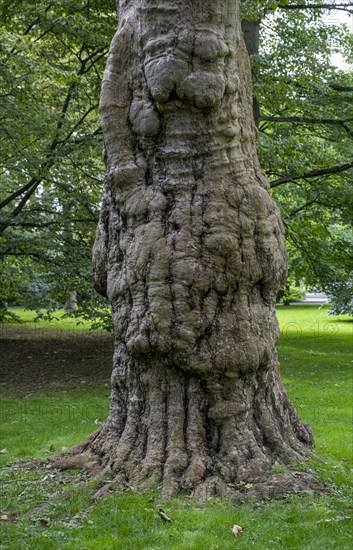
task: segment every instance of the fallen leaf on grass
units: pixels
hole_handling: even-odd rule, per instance
[[[231,530],[234,536],[236,536],[243,531],[243,528],[238,525],[233,525],[233,528],[232,526]]]
[[[9,519],[7,515],[4,514],[0,516],[0,521],[8,521]]]
[[[0,450],[0,454],[6,454],[10,452],[5,448],[4,448]]]
[[[172,520],[163,510],[160,506],[159,509],[158,513],[162,520],[166,522],[171,522]]]
[[[338,522],[341,521],[348,520],[352,519],[351,516],[338,516],[334,518],[322,519],[318,521],[316,521],[316,525],[318,525],[324,523]]]

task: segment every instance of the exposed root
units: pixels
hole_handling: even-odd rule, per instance
[[[80,469],[88,471],[103,481],[92,498],[96,501],[115,490],[122,491],[131,490],[142,493],[160,486],[163,498],[168,499],[175,497],[181,492],[186,493],[198,500],[203,501],[218,497],[235,499],[239,502],[245,502],[251,500],[257,501],[265,499],[279,499],[291,493],[301,493],[312,494],[325,491],[323,484],[311,474],[301,471],[292,470],[282,474],[266,473],[253,479],[245,479],[228,484],[221,475],[205,475],[206,470],[204,461],[193,462],[187,470],[185,476],[179,475],[175,472],[168,472],[165,468],[163,480],[161,473],[162,464],[158,464],[157,471],[151,463],[148,469],[146,465],[140,470],[135,468],[129,472],[131,477],[127,477],[126,472],[121,471],[114,473],[113,469],[99,464],[98,458],[88,451],[80,454],[77,449],[73,453],[57,456],[50,459],[52,466],[61,470],[74,469]]]
[[[49,459],[53,468],[56,468],[64,471],[67,470],[83,470],[92,473],[97,473],[101,471],[101,467],[98,460],[96,456],[88,452],[82,452],[84,453],[62,454],[56,455],[50,458]]]
[[[312,494],[319,493],[324,491],[324,487],[320,480],[308,473],[304,472],[293,471],[285,474],[273,474],[265,480],[257,482],[245,489],[236,491],[235,497],[241,502],[250,500],[277,499],[282,498],[291,493],[304,494]]]

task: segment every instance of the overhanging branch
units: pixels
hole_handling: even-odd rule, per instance
[[[292,10],[313,9],[317,9],[345,11],[349,13],[353,13],[353,3],[349,2],[350,3],[343,3],[339,4],[331,3],[322,3],[300,4],[295,4],[279,5],[278,8],[285,10]]]
[[[273,181],[270,184],[271,188],[274,188],[288,182],[296,181],[300,179],[317,177],[321,176],[334,174],[342,172],[347,170],[353,167],[353,162],[346,164],[324,169],[310,171],[300,175],[286,176]]]
[[[329,84],[329,87],[334,90],[336,91],[343,92],[353,92],[353,86],[345,86],[334,84]]]
[[[261,116],[261,121],[281,122],[285,123],[286,122],[290,122],[302,124],[321,124],[342,125],[353,121],[353,117],[345,119],[330,119],[310,117],[303,117],[291,116],[287,117],[277,116]]]

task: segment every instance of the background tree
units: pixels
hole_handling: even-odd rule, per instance
[[[341,52],[349,62],[352,34],[347,26],[330,24],[330,12],[326,9],[313,9],[313,2],[302,2],[299,7],[294,1],[280,6],[274,11],[256,13],[252,2],[244,2],[250,21],[250,29],[260,28],[259,44],[253,39],[254,31],[249,35],[254,54],[252,58],[259,129],[258,148],[262,165],[271,182],[272,194],[280,208],[285,226],[291,279],[304,280],[310,288],[320,287],[332,294],[338,293],[352,272],[353,243],[352,143],[353,131],[352,88],[352,73],[332,66],[332,57],[335,52]],[[353,11],[353,3],[340,3],[341,10]]]
[[[56,2],[44,1],[1,1],[1,104],[0,108],[1,144],[0,254],[3,277],[7,278],[21,259],[26,271],[27,285],[19,280],[19,290],[27,305],[34,307],[43,306],[53,309],[65,301],[68,290],[77,290],[81,306],[84,301],[92,308],[97,299],[92,293],[90,259],[95,226],[97,222],[102,183],[101,140],[100,120],[97,110],[101,77],[111,33],[111,21],[115,14],[115,2],[104,0],[65,0]]]

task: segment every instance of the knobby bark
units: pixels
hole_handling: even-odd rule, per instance
[[[186,488],[202,499],[214,494],[228,494],[239,481],[263,482],[275,463],[289,464],[310,454],[308,447],[313,443],[311,428],[300,420],[282,385],[275,346],[279,332],[275,312],[275,296],[286,275],[286,254],[283,230],[278,211],[268,192],[269,185],[257,162],[252,112],[250,67],[241,32],[238,0],[121,0],[119,8],[119,28],[113,40],[102,86],[101,107],[107,169],[106,188],[94,251],[95,288],[110,299],[116,336],[110,412],[107,422],[75,450],[110,474],[119,486],[140,490],[161,484],[167,498]]]

